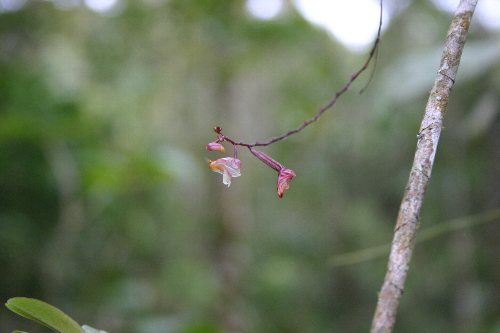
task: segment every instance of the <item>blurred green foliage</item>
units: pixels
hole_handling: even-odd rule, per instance
[[[290,2],[282,15],[271,21],[258,21],[246,12],[244,0],[122,1],[122,9],[113,15],[100,15],[79,5],[62,9],[50,1],[30,1],[17,11],[0,12],[0,297],[2,301],[20,295],[42,299],[107,332],[135,333],[180,332],[367,332],[386,266],[385,258],[346,267],[329,266],[333,256],[388,242],[413,156],[417,132],[451,15],[439,11],[428,1],[414,1],[396,13],[382,37],[375,78],[363,96],[356,93],[366,82],[366,75],[315,126],[264,150],[297,173],[283,200],[278,199],[275,191],[276,173],[242,150],[242,174],[228,190],[205,165],[205,157],[215,157],[203,149],[214,137],[212,127],[219,124],[227,135],[247,141],[266,139],[294,127],[315,113],[365,60],[365,54],[354,54],[303,19]],[[474,20],[449,108],[422,219],[422,227],[500,207],[500,36]],[[417,246],[397,324],[396,332],[498,332],[500,325],[499,223],[490,223],[479,227],[453,232]],[[4,309],[0,313],[0,332],[22,327],[20,320]],[[23,322],[28,332],[41,332]],[[387,1],[387,10],[397,3]]]

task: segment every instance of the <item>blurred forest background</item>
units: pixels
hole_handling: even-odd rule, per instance
[[[386,1],[384,10],[392,16],[383,33],[375,76],[365,94],[357,94],[369,78],[366,73],[324,118],[301,133],[263,150],[297,173],[283,199],[276,197],[276,173],[242,149],[242,175],[228,188],[208,168],[205,160],[223,156],[205,150],[205,145],[215,138],[212,127],[219,124],[230,137],[247,141],[263,140],[295,127],[318,110],[366,59],[368,49],[354,52],[303,17],[294,1],[284,1],[280,14],[266,21],[251,15],[244,0],[120,0],[111,10],[99,13],[79,1],[28,1],[0,0],[0,301],[16,296],[36,297],[59,307],[80,322],[115,333],[203,332],[367,332],[386,267],[386,256],[354,263],[336,261],[339,255],[389,242],[413,157],[418,128],[439,61],[440,53],[452,15],[432,1]],[[487,25],[476,14],[451,99],[422,218],[422,230],[455,218],[489,212],[500,207],[500,29]],[[396,332],[500,332],[500,223],[494,222],[446,233],[417,245],[396,326]],[[4,309],[0,310],[0,331],[47,332]]]

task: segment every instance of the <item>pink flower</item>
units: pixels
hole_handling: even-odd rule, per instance
[[[279,171],[279,173],[277,183],[277,189],[278,195],[281,199],[283,197],[284,191],[288,189],[289,187],[289,183],[296,175],[293,170],[284,168]]]
[[[206,149],[209,151],[214,151],[225,152],[225,150],[224,146],[216,141],[215,141],[207,144]]]
[[[235,158],[229,157],[221,158],[214,161],[209,161],[209,166],[212,171],[219,173],[223,175],[223,183],[229,187],[231,183],[231,177],[237,177],[241,176],[240,168],[241,164],[240,160]]]

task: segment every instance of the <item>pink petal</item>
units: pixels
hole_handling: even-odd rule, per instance
[[[209,164],[210,168],[215,172],[223,175],[223,183],[229,187],[231,183],[231,177],[237,177],[241,176],[240,166],[241,164],[240,160],[234,158],[228,157],[224,157],[226,158],[221,158],[214,161],[210,161]]]
[[[285,169],[280,170],[278,177],[277,184],[277,189],[278,195],[281,199],[283,197],[284,191],[288,189],[289,187],[289,183],[296,175],[293,170],[283,168]]]

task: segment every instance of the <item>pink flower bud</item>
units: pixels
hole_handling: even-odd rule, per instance
[[[251,153],[267,165],[275,170],[279,172],[284,168],[280,163],[269,156],[263,152],[252,149],[250,149]]]
[[[289,187],[289,183],[296,175],[293,170],[284,168],[279,171],[279,173],[277,183],[277,189],[278,195],[281,199],[283,197],[284,191],[288,189]]]
[[[225,149],[223,145],[215,141],[207,144],[206,149],[209,151],[214,151],[225,152]]]
[[[226,158],[221,158],[214,161],[209,160],[209,166],[213,172],[219,173],[223,175],[223,183],[229,187],[231,183],[231,177],[237,177],[241,176],[241,171],[240,169],[241,165],[241,161],[238,159],[230,157],[224,157]]]

